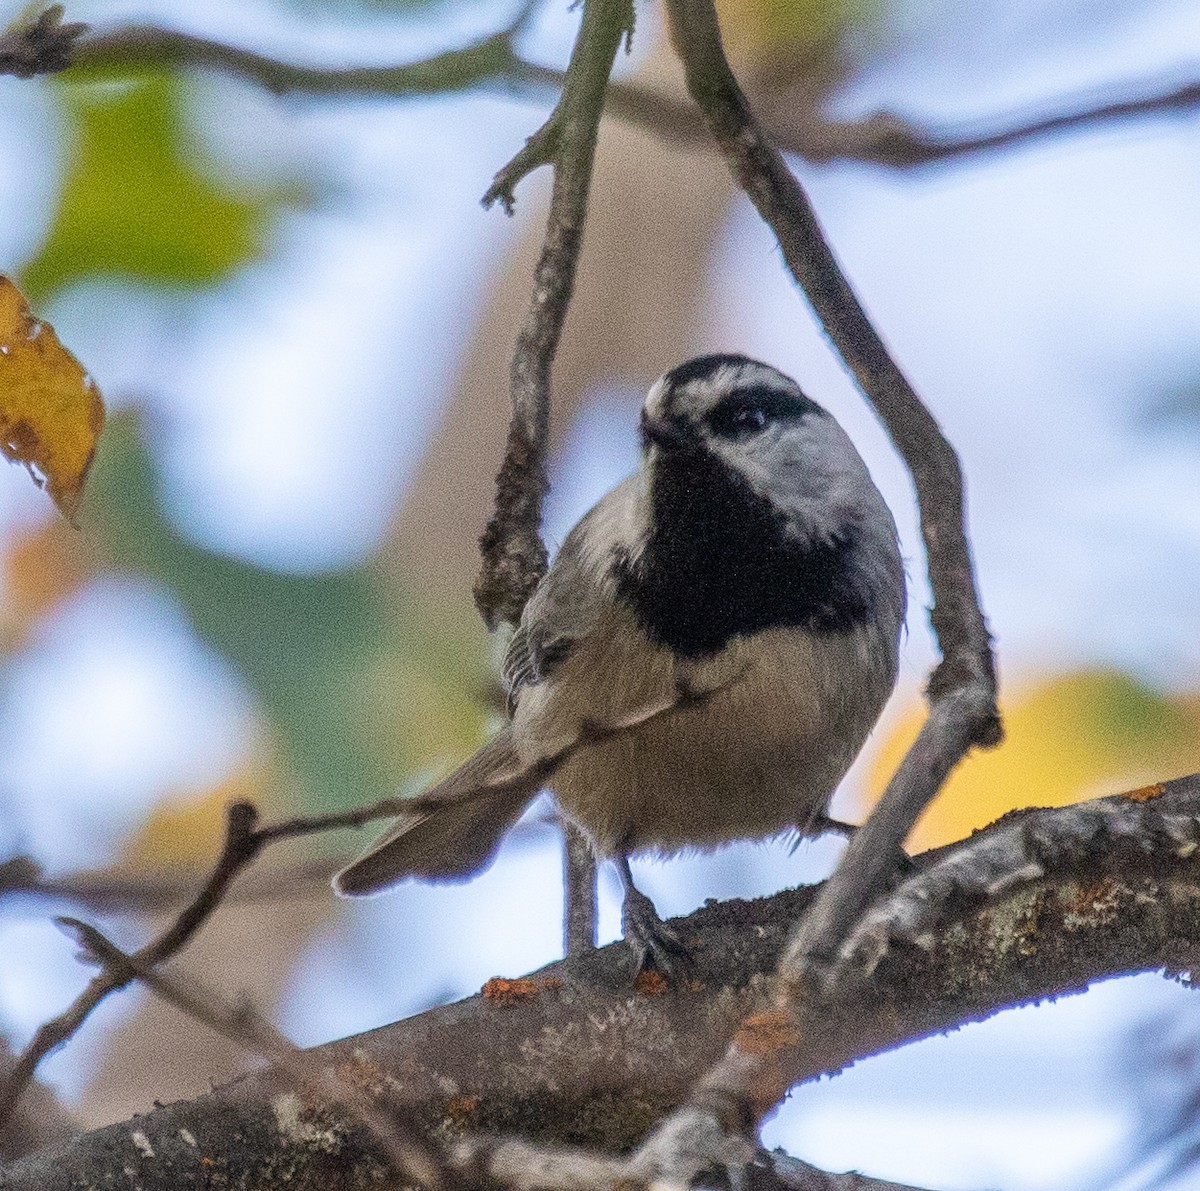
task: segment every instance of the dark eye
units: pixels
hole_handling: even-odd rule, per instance
[[[712,432],[722,437],[734,438],[745,437],[757,433],[764,429],[770,419],[768,412],[760,403],[749,401],[722,404],[713,411],[709,418],[709,422]]]

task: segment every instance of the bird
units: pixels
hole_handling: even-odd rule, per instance
[[[639,966],[676,977],[688,952],[632,880],[629,857],[709,850],[733,840],[822,833],[830,797],[871,733],[895,684],[906,605],[905,575],[895,522],[855,446],[833,416],[773,366],[735,353],[695,358],[665,373],[650,387],[640,416],[641,466],[594,505],[567,535],[520,617],[501,665],[509,719],[496,736],[425,794],[369,849],[334,877],[334,889],[347,897],[374,893],[407,878],[461,881],[486,867],[530,801],[546,786],[566,819],[583,830],[598,857],[614,860],[624,891],[623,928]]]

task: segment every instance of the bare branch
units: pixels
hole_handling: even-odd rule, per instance
[[[511,78],[514,86],[525,75],[526,66],[512,49],[512,40],[524,14],[511,26],[470,45],[410,63],[346,68],[323,68],[290,63],[213,40],[151,25],[125,26],[87,37],[77,43],[66,65],[87,69],[123,67],[211,68],[233,73],[277,95],[297,94],[338,97],[360,95],[418,96],[457,92]]]
[[[79,1127],[51,1090],[43,1084],[33,1081],[16,1110],[0,1128],[0,1166],[35,1150],[63,1141],[78,1132]],[[14,1060],[14,1056],[6,1040],[0,1036],[0,1079],[4,1078]]]
[[[229,1005],[190,975],[186,983],[151,967],[119,949],[93,926],[72,918],[58,918],[59,923],[71,932],[84,951],[84,960],[100,965],[113,979],[125,983],[138,979],[161,998],[256,1056],[266,1059],[290,1078],[299,1091],[314,1091],[331,1104],[348,1110],[369,1129],[397,1170],[433,1191],[458,1187],[459,1181],[403,1114],[377,1102],[371,1095],[351,1082],[338,1068],[324,1065],[312,1052],[299,1049],[247,1004]]]
[[[533,100],[562,91],[567,73],[523,59],[513,50],[513,37],[519,22],[472,45],[413,63],[328,69],[288,62],[198,36],[150,25],[123,26],[88,36],[78,23],[35,31],[62,7],[56,4],[32,25],[13,30],[0,40],[0,72],[26,77],[75,65],[86,68],[161,66],[218,69],[241,77],[275,94],[338,98],[363,95],[399,98],[450,93],[481,86]],[[1087,93],[1059,100],[1048,114],[1031,116],[1020,113],[992,118],[984,131],[927,128],[886,111],[855,121],[836,121],[807,110],[767,125],[768,136],[780,149],[816,163],[850,159],[902,170],[1021,146],[1053,136],[1124,120],[1190,112],[1200,106],[1200,83],[1187,79],[1165,85],[1155,80],[1124,86],[1124,94],[1103,100]],[[604,113],[642,128],[676,148],[708,151],[713,143],[703,119],[693,106],[634,83],[620,81],[610,84]]]
[[[233,879],[257,854],[261,846],[254,833],[257,811],[247,802],[234,802],[228,809],[224,845],[214,869],[200,892],[159,937],[137,951],[135,957],[139,965],[153,967],[181,951],[220,903]],[[44,1057],[75,1034],[93,1010],[108,994],[130,983],[103,972],[93,978],[68,1009],[40,1027],[0,1087],[0,1126],[10,1118],[19,1098],[32,1079],[37,1066]]]
[[[551,370],[572,294],[584,230],[598,128],[610,72],[621,39],[633,30],[631,0],[585,0],[583,17],[558,104],[547,122],[510,164],[498,173],[483,202],[499,200],[511,211],[515,183],[538,164],[554,161],[554,181],[543,247],[536,267],[531,305],[517,338],[511,373],[512,417],[503,464],[497,479],[496,508],[481,537],[482,568],[475,586],[475,602],[489,628],[504,620],[516,624],[527,600],[546,570],[547,556],[540,534],[542,505],[547,486],[545,461],[548,439]]]
[[[869,820],[853,837],[839,866],[795,930],[781,964],[773,997],[741,1026],[724,1058],[698,1082],[686,1106],[659,1125],[639,1155],[661,1178],[687,1186],[701,1169],[724,1162],[723,1151],[752,1129],[794,1082],[794,1068],[787,1060],[813,1022],[816,1002],[828,1011],[830,963],[848,931],[895,874],[905,836],[954,766],[973,745],[992,745],[1001,738],[989,634],[980,607],[965,528],[961,471],[954,451],[887,350],[836,261],[806,195],[777,150],[766,141],[727,63],[712,0],[665,0],[671,37],[684,67],[687,84],[735,178],[775,234],[790,272],[808,297],[826,333],[877,412],[914,478],[934,600],[930,618],[943,657],[929,681],[930,715]]]
[[[531,305],[516,340],[510,379],[512,414],[504,458],[498,475],[495,510],[480,537],[481,569],[473,591],[478,609],[490,629],[503,620],[516,625],[527,601],[546,571],[548,557],[541,535],[542,506],[548,486],[546,467],[549,431],[551,371],[573,290],[584,231],[595,149],[611,70],[622,36],[631,37],[634,19],[631,0],[585,0],[583,17],[557,105],[544,125],[496,176],[482,200],[486,208],[498,201],[512,215],[515,185],[538,165],[554,164],[554,181],[544,241],[535,272]],[[569,955],[594,944],[596,912],[596,866],[586,842],[573,827],[568,827],[564,845],[566,951]]]
[[[791,926],[812,900],[813,890],[787,891],[767,900],[712,905],[672,925],[696,951],[696,985],[659,996],[631,994],[629,950],[619,944],[550,967],[523,980],[489,982],[480,996],[311,1052],[361,1086],[391,1088],[398,1108],[413,1115],[428,1133],[449,1139],[464,1133],[522,1136],[539,1149],[552,1144],[594,1147],[593,1160],[633,1149],[664,1115],[691,1103],[683,1121],[736,1148],[741,1137],[689,1092],[742,1022],[738,1047],[760,1051],[778,1066],[761,1092],[836,1071],[849,1062],[1011,1006],[1082,989],[1091,980],[1137,971],[1190,969],[1200,952],[1200,851],[1182,845],[1179,818],[1200,819],[1200,775],[1127,796],[1007,817],[968,840],[917,858],[912,882],[943,884],[953,856],[1003,855],[991,865],[993,893],[983,902],[939,897],[937,932],[890,932],[886,952],[855,950],[854,975],[803,1019],[766,1011],[749,1017],[778,962]],[[279,1078],[268,1071],[250,1075],[211,1095],[160,1110],[30,1157],[8,1169],[5,1191],[57,1191],[101,1181],[115,1154],[129,1154],[144,1191],[171,1191],[208,1171],[201,1159],[217,1160],[230,1185],[248,1184],[287,1191],[360,1191],[388,1169],[377,1143],[312,1107],[281,1099]],[[638,1178],[668,1169],[656,1164],[663,1143],[636,1154]],[[896,890],[896,922],[921,900],[906,881]],[[160,1157],[154,1163],[139,1163],[130,1130],[139,1130]],[[1044,875],[1019,874],[1032,857]],[[691,1146],[694,1139],[676,1120],[676,1136]],[[180,1142],[181,1129],[200,1140],[196,1147]]]
[[[195,897],[203,875],[167,869],[143,871],[123,868],[110,868],[81,872],[62,877],[46,878],[31,857],[20,855],[0,863],[0,896],[21,895],[85,906],[98,911],[144,914],[158,913]],[[227,895],[227,900],[242,902],[271,901],[303,896],[325,886],[338,865],[331,860],[315,859],[251,875]]]
[[[70,65],[74,57],[76,40],[89,28],[85,23],[62,23],[64,10],[62,4],[53,4],[31,21],[20,23],[0,36],[0,75],[10,74],[20,78],[31,78],[37,75],[61,71]]]

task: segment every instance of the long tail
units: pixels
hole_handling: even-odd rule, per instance
[[[527,782],[520,779],[521,766],[513,748],[510,731],[506,728],[455,771],[420,797],[424,810],[400,817],[389,831],[356,860],[333,877],[334,890],[349,897],[371,894],[408,877],[436,880],[464,879],[481,870],[492,860],[505,833],[513,826],[544,781],[544,773],[530,772]],[[503,776],[505,780],[494,790],[481,792],[481,788]],[[429,802],[445,803],[430,808]]]

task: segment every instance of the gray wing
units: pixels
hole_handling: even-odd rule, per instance
[[[603,620],[605,610],[614,597],[613,558],[632,547],[631,532],[636,529],[635,513],[641,489],[639,475],[634,475],[612,490],[578,522],[565,539],[547,573],[529,601],[507,649],[500,673],[508,695],[508,709],[511,716],[524,688],[543,682]]]

